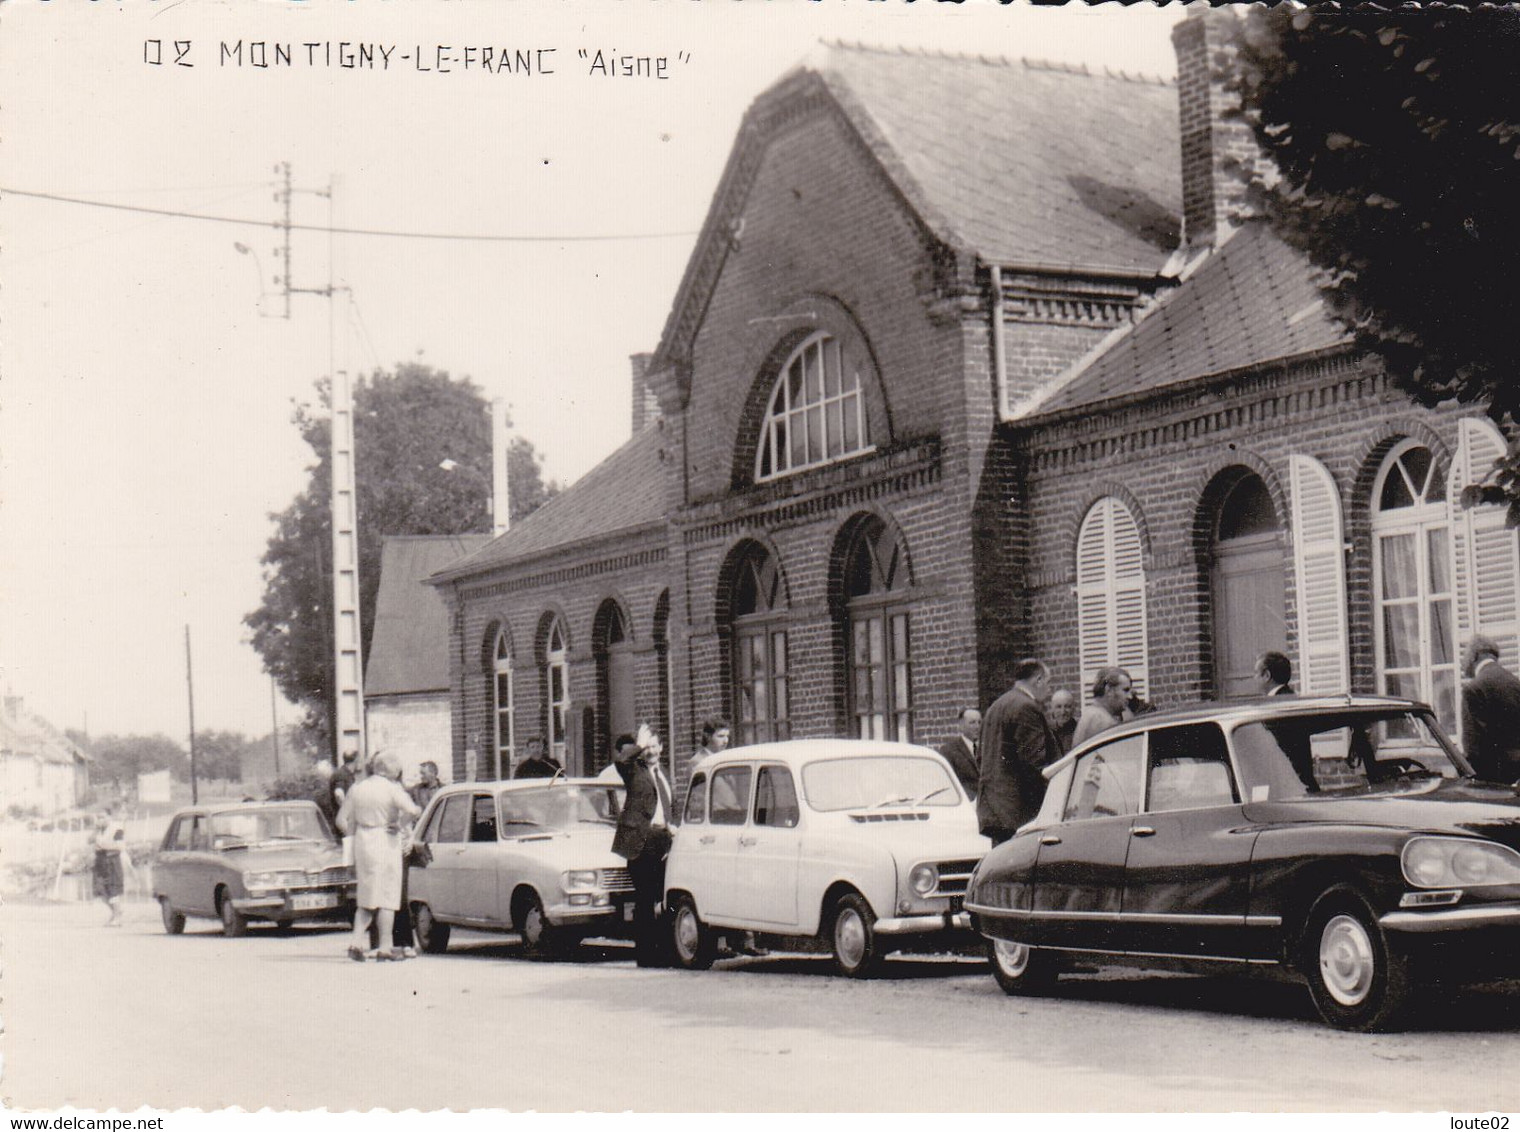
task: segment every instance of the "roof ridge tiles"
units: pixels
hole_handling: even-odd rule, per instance
[[[1028,70],[1075,74],[1143,85],[1168,87],[1175,85],[1175,81],[1164,76],[1124,70],[1106,65],[1095,67],[1086,63],[969,51],[963,51],[901,43],[894,46],[833,38],[825,38],[818,41],[826,48],[869,53],[936,58],[1005,67],[1021,66]]]

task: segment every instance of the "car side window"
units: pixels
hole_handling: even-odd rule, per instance
[[[469,812],[471,804],[471,795],[459,794],[448,797],[445,801],[438,827],[437,841],[441,843],[463,842],[467,839]]]
[[[1217,724],[1205,723],[1158,729],[1150,733],[1150,765],[1147,809],[1151,812],[1229,805],[1236,801],[1224,734]]]
[[[198,816],[194,818],[190,834],[189,846],[192,850],[205,851],[210,849],[210,843],[207,824],[204,818]]]
[[[748,811],[751,771],[747,766],[721,768],[713,775],[711,788],[710,819],[713,824],[728,825],[744,825]]]
[[[798,823],[800,813],[795,788],[790,771],[784,766],[771,765],[761,767],[756,775],[754,821],[757,826],[789,828],[795,827]]]
[[[188,817],[183,817],[176,819],[165,840],[163,847],[167,850],[183,850],[189,848],[189,832],[192,822]]]
[[[1145,747],[1144,734],[1129,736],[1094,749],[1077,761],[1063,817],[1063,821],[1077,821],[1103,817],[1138,814]]]
[[[703,824],[706,819],[706,773],[697,773],[691,780],[686,798],[683,820],[683,824]]]
[[[497,825],[495,800],[490,794],[477,794],[473,796],[472,814],[470,828],[470,841],[475,842],[493,842],[497,840]]]

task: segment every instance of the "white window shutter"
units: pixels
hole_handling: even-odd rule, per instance
[[[1520,665],[1520,542],[1515,531],[1505,526],[1506,507],[1497,503],[1463,509],[1459,501],[1463,487],[1482,482],[1508,449],[1501,433],[1491,422],[1476,417],[1459,421],[1459,442],[1448,493],[1454,513],[1453,529],[1457,561],[1459,635],[1464,643],[1476,632],[1492,637],[1502,650],[1501,663],[1514,672]]]
[[[1305,695],[1335,695],[1349,691],[1349,649],[1341,503],[1337,488],[1327,468],[1312,456],[1292,454],[1289,463],[1300,660],[1299,691]]]
[[[1145,695],[1148,683],[1148,653],[1143,549],[1137,524],[1125,504],[1112,497],[1102,498],[1089,511],[1078,535],[1076,571],[1080,668],[1084,685],[1090,685],[1099,669],[1111,666],[1124,667],[1130,674],[1137,694]]]

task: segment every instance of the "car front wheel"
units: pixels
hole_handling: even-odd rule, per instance
[[[248,930],[248,918],[234,907],[232,899],[229,895],[224,894],[221,902],[220,913],[223,935],[234,938],[245,936]]]
[[[554,954],[564,949],[566,942],[565,936],[549,923],[541,900],[536,893],[530,893],[521,903],[517,918],[517,928],[522,938],[525,949],[534,956],[546,956]]]
[[[1022,944],[990,937],[987,941],[988,956],[994,978],[1004,993],[1011,996],[1037,994],[1054,987],[1057,977],[1057,970],[1054,958],[1047,952]]]
[[[172,935],[183,934],[186,922],[184,914],[177,911],[173,908],[167,897],[160,897],[161,916],[164,928],[167,933]]]
[[[873,974],[881,958],[880,951],[874,928],[876,918],[869,905],[860,895],[852,893],[841,898],[834,907],[832,923],[832,943],[835,965],[840,974],[853,978],[865,978]]]
[[[711,967],[716,957],[716,940],[712,933],[700,920],[695,904],[690,896],[683,895],[676,898],[671,919],[673,949],[676,962],[683,968],[689,970],[704,970]]]
[[[1302,965],[1316,1006],[1325,1022],[1340,1029],[1367,1032],[1393,1028],[1409,1003],[1411,982],[1408,960],[1390,945],[1366,899],[1353,888],[1340,884],[1324,893],[1311,910],[1304,937]]]
[[[425,952],[432,954],[441,954],[446,951],[450,936],[450,925],[438,922],[426,903],[414,903],[411,908],[414,933],[419,947]]]

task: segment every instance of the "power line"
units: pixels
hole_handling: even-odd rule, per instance
[[[566,235],[518,235],[420,232],[393,230],[352,228],[222,216],[101,201],[49,193],[0,187],[0,197],[7,194],[76,205],[186,219],[263,228],[286,229],[358,236],[430,240],[517,243],[610,242],[682,238],[698,235],[695,231],[661,232],[626,234]]]

